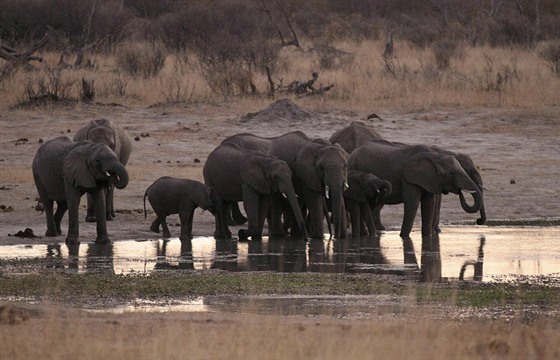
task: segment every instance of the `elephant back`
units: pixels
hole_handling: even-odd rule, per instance
[[[338,143],[346,152],[350,154],[358,147],[368,142],[381,139],[383,137],[373,129],[369,127],[363,122],[355,121],[348,126],[335,132],[329,140],[333,144]]]

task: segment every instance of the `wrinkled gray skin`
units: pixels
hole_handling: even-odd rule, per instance
[[[348,126],[339,130],[334,133],[329,140],[334,144],[338,143],[350,154],[357,148],[370,141],[382,140],[382,136],[362,122],[353,122]],[[425,150],[432,150],[441,152],[455,157],[469,176],[477,185],[483,194],[483,184],[481,176],[471,158],[465,154],[451,152],[434,146],[425,147]],[[441,195],[437,195],[436,213],[434,216],[434,229],[439,232],[439,212],[441,204]],[[485,224],[486,218],[485,208],[483,204],[480,209],[480,218],[476,220],[478,225]],[[379,208],[374,213],[374,220],[379,231],[384,229],[380,219]]]
[[[455,157],[431,150],[427,147],[419,145],[409,145],[381,140],[369,142],[354,150],[348,160],[349,170],[359,170],[370,173],[390,182],[392,186],[392,193],[383,199],[383,204],[395,204],[404,203],[404,214],[400,237],[408,237],[411,231],[418,208],[421,206],[423,236],[431,236],[435,233],[433,226],[437,203],[436,195],[454,193],[459,195],[462,208],[469,213],[478,212],[483,204],[481,191],[464,170]],[[474,205],[468,205],[462,191],[467,191],[473,195]]]
[[[372,174],[357,170],[348,170],[348,183],[349,187],[344,192],[345,205],[350,215],[352,230],[352,236],[356,237],[362,235],[376,235],[376,229],[374,223],[373,216],[370,208],[377,208],[382,202],[385,197],[391,194],[392,190],[392,186],[390,182],[383,180]],[[362,223],[365,223],[367,229],[361,228]]]
[[[113,185],[119,189],[126,187],[128,183],[128,174],[125,168],[119,161],[112,150],[104,144],[99,144],[88,141],[75,142],[64,136],[45,142],[38,150],[32,164],[33,177],[47,218],[47,229],[45,236],[58,236],[62,234],[60,226],[61,220],[67,209],[69,213],[69,224],[66,242],[70,244],[77,243],[79,238],[79,226],[78,211],[81,196],[86,192],[92,196],[94,210],[97,217],[97,233],[96,242],[101,243],[109,242],[106,226],[105,213],[105,192],[108,186]],[[54,202],[57,202],[57,211],[53,214]]]
[[[346,159],[348,155],[340,146],[334,146],[325,140],[308,138],[302,131],[295,131],[277,137],[263,138],[247,133],[234,135],[224,140],[223,143],[233,143],[245,148],[266,151],[271,155],[286,162],[294,174],[293,183],[298,195],[303,201],[308,213],[308,231],[310,236],[314,238],[323,238],[324,234],[323,216],[324,212],[324,199],[327,189],[333,205],[333,211],[332,222],[335,227],[335,237],[346,237],[346,222],[344,202],[342,194],[347,183],[347,168]],[[281,222],[282,206],[277,204],[282,200],[274,197],[271,209],[271,236],[283,237],[287,234]]]
[[[73,139],[74,141],[87,140],[97,143],[101,143],[106,145],[114,151],[117,157],[123,166],[126,166],[130,156],[132,148],[132,143],[130,138],[126,131],[109,120],[103,119],[98,119],[91,121],[77,131]],[[113,187],[111,185],[106,193],[106,219],[110,220],[114,219],[115,215],[113,199],[114,195]],[[87,208],[86,221],[95,223],[96,219],[91,201],[91,197],[88,195],[88,204]]]
[[[289,201],[296,218],[297,225],[301,227],[305,237],[304,221],[292,183],[292,172],[285,162],[260,151],[244,149],[234,144],[227,143],[220,145],[210,153],[203,169],[205,184],[215,191],[218,200],[216,206],[216,226],[215,237],[219,239],[231,238],[231,233],[228,228],[228,212],[231,204],[243,201],[248,220],[248,230],[240,229],[238,234],[241,241],[250,237],[254,240],[261,239],[265,220],[269,210],[271,193],[283,193]]]
[[[163,230],[163,237],[168,238],[171,236],[166,220],[167,215],[178,214],[181,222],[181,231],[180,240],[188,240],[192,239],[192,227],[194,212],[197,207],[214,212],[214,208],[211,189],[199,181],[188,179],[182,179],[171,177],[161,177],[148,187],[144,195],[144,212],[146,218],[146,196],[157,217],[152,223],[150,227],[151,232],[159,233],[160,224]]]

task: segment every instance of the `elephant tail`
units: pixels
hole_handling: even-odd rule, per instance
[[[145,219],[147,218],[146,201],[146,196],[147,198],[149,187],[145,192],[144,196],[143,197],[143,203]]]

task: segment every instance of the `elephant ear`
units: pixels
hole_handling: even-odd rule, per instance
[[[87,151],[84,151],[84,147],[89,148],[90,144],[86,143],[76,147],[68,153],[64,160],[63,167],[63,176],[65,181],[75,187],[94,188],[97,186],[96,180],[89,170],[86,161],[86,157]]]
[[[241,177],[242,181],[247,184],[253,188],[258,192],[262,194],[270,194],[270,185],[265,175],[265,164],[266,158],[259,156],[252,156],[245,161],[242,165],[240,169]]]
[[[442,194],[442,183],[439,175],[439,171],[436,169],[436,165],[433,161],[434,154],[429,152],[424,152],[411,156],[408,160],[403,163],[403,173],[406,180],[421,187],[425,190],[433,194]]]
[[[298,154],[296,160],[296,174],[310,189],[316,192],[322,192],[322,184],[320,175],[316,167],[318,151],[323,145],[311,143],[303,147]]]

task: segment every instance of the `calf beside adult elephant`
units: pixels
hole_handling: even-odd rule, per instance
[[[346,222],[343,192],[347,184],[347,166],[346,159],[348,155],[340,146],[331,144],[327,141],[320,139],[312,139],[300,131],[294,131],[276,137],[264,138],[251,134],[237,134],[226,139],[221,143],[232,143],[247,148],[257,149],[266,152],[270,155],[286,162],[293,173],[293,181],[294,187],[302,199],[308,212],[309,235],[314,238],[324,238],[324,224],[323,220],[324,210],[324,194],[328,194],[332,202],[333,208],[332,222],[335,227],[335,237],[346,237]],[[273,205],[271,210],[271,236],[286,236],[285,230],[280,219],[280,206]],[[273,198],[275,204],[279,201]]]
[[[144,195],[144,213],[146,218],[146,196],[157,217],[149,227],[152,232],[159,233],[160,224],[163,231],[163,237],[168,238],[171,236],[166,220],[167,215],[178,214],[181,222],[181,233],[179,238],[183,241],[192,239],[192,227],[195,208],[199,207],[204,210],[209,210],[214,213],[215,194],[213,190],[199,181],[190,179],[183,179],[166,176],[158,179],[147,188]]]
[[[345,206],[350,215],[352,232],[352,236],[356,237],[362,235],[376,235],[376,229],[371,209],[375,209],[382,204],[384,198],[391,194],[392,190],[392,186],[390,182],[383,180],[372,174],[357,170],[348,170],[348,182],[349,186],[344,192]],[[366,225],[367,229],[362,228],[362,223]]]
[[[421,207],[422,223],[422,236],[431,236],[434,231],[434,219],[436,215],[437,196],[441,194],[454,193],[459,195],[462,208],[469,213],[474,213],[479,211],[483,204],[482,193],[480,189],[460,165],[456,158],[450,155],[431,150],[427,147],[419,145],[408,145],[400,143],[394,143],[384,140],[376,140],[367,143],[354,150],[348,160],[349,170],[358,170],[371,173],[390,182],[392,186],[392,193],[383,199],[383,204],[404,204],[404,212],[400,235],[407,238],[410,234],[418,208]],[[472,206],[468,204],[463,195],[463,191],[471,193],[475,202]]]
[[[47,226],[46,237],[62,235],[60,225],[62,218],[68,209],[69,215],[68,232],[66,242],[71,244],[79,241],[79,225],[78,214],[80,199],[85,192],[92,196],[92,204],[97,220],[97,233],[96,242],[102,243],[109,242],[106,226],[105,211],[105,191],[112,184],[120,190],[128,185],[128,174],[124,166],[117,158],[112,150],[107,145],[83,141],[75,142],[64,136],[46,142],[39,148],[34,158],[32,166],[33,176],[47,219]],[[54,202],[57,202],[57,210],[54,214]]]
[[[305,228],[304,221],[292,183],[292,172],[285,161],[280,160],[260,151],[244,149],[235,144],[226,143],[220,145],[210,153],[204,166],[203,171],[205,183],[215,191],[217,196],[216,213],[216,228],[215,237],[219,239],[232,237],[227,222],[229,209],[231,204],[243,201],[248,220],[248,229],[240,229],[238,234],[240,239],[246,239],[250,237],[254,240],[261,239],[265,220],[269,210],[271,193],[281,193],[287,198],[295,215],[297,224],[302,230],[305,237]]]
[[[113,150],[116,156],[123,166],[126,166],[130,156],[132,148],[132,142],[125,130],[111,121],[106,119],[92,120],[77,131],[73,139],[74,141],[87,140],[97,143],[101,143],[106,145]],[[106,192],[106,219],[111,220],[115,218],[114,204],[113,200],[114,196],[113,188],[111,185]],[[88,204],[86,217],[86,221],[91,222],[95,222],[96,218],[90,196],[88,196]]]

